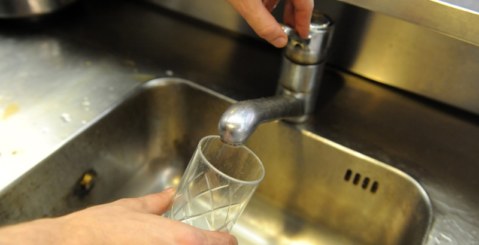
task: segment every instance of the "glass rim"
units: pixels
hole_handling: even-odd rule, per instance
[[[252,155],[260,167],[260,171],[261,171],[260,175],[257,179],[253,180],[242,180],[231,176],[216,168],[204,154],[202,149],[204,144],[207,140],[213,139],[217,139],[223,143],[218,135],[209,135],[204,137],[200,140],[200,141],[198,145],[198,149],[197,149],[201,157],[205,160],[206,164],[210,167],[216,172],[225,178],[238,183],[248,185],[255,185],[260,183],[263,179],[265,175],[265,169],[263,164],[260,158],[250,149],[247,146],[243,145],[233,146],[235,147],[242,148],[247,151],[250,155]]]

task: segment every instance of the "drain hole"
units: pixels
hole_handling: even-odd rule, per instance
[[[356,172],[356,173],[351,170],[352,169],[347,169],[343,177],[346,182],[349,182],[352,178],[352,183],[357,186],[359,186],[364,190],[368,190],[368,188],[371,193],[375,193],[377,192],[379,188],[379,184],[378,182],[371,179],[370,177],[366,176],[361,176],[361,173]]]
[[[373,193],[376,193],[379,187],[379,186],[378,182],[374,181],[371,187],[371,190],[369,190]]]
[[[345,181],[349,181],[352,175],[352,171],[349,169],[348,169],[345,174],[344,179]]]
[[[359,182],[361,178],[361,175],[358,173],[357,172],[354,176],[353,183],[355,185],[357,185]]]
[[[363,189],[367,189],[368,185],[369,185],[370,179],[367,177],[363,179],[362,186]]]

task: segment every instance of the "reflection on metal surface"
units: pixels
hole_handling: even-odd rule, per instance
[[[132,68],[125,68],[111,56],[100,52],[88,51],[78,51],[77,47],[66,44],[49,37],[32,35],[27,39],[17,40],[6,35],[0,35],[2,46],[0,50],[0,57],[10,57],[7,62],[0,63],[0,89],[0,151],[3,155],[0,159],[0,192],[10,183],[34,167],[44,156],[56,150],[59,144],[74,135],[78,130],[87,126],[87,122],[94,120],[95,116],[110,107],[126,93],[140,83],[132,82],[130,77],[135,73]],[[91,66],[85,65],[85,60],[94,61]],[[85,106],[85,97],[92,98],[88,100],[89,105]],[[113,92],[108,89],[113,86],[117,89]],[[105,71],[111,71],[107,77]],[[16,154],[9,154],[15,150]]]
[[[479,75],[479,48],[470,44],[451,38],[425,28],[381,14],[369,12],[352,7],[347,7],[342,10],[340,14],[343,18],[338,18],[335,37],[332,44],[332,50],[329,61],[333,64],[370,79],[448,104],[474,113],[479,115],[479,104],[476,100],[479,96],[479,84],[476,79]]]
[[[50,13],[58,10],[76,1],[77,0],[2,0],[0,3],[0,18],[13,18],[32,17],[36,16]]]
[[[310,132],[300,130],[284,123],[269,123],[261,126],[247,144],[263,159],[267,174],[254,197],[252,203],[245,211],[233,233],[245,244],[422,244],[428,229],[432,215],[428,196],[415,180],[396,169],[332,142]],[[200,138],[216,132],[216,121],[231,101],[216,93],[183,80],[169,78],[150,81],[117,107],[65,144],[61,148],[1,194],[0,215],[3,224],[44,216],[58,215],[90,205],[100,203],[127,196],[136,196],[161,190],[176,183]],[[89,189],[80,198],[70,187],[78,185],[76,176],[84,176],[92,169],[96,170],[94,176],[101,176],[95,183],[95,188]],[[378,182],[381,186],[372,193],[360,187],[361,177],[356,184],[344,181],[344,174],[348,169]]]
[[[195,0],[191,1],[175,0],[143,0],[150,2],[160,5],[169,9],[182,12],[194,17],[202,19],[208,22],[217,23],[221,23],[221,26],[231,30],[241,29],[244,33],[251,31],[250,27],[246,24],[239,14],[233,8],[227,1],[207,0],[200,0],[202,1]]]
[[[241,145],[245,143],[250,136],[260,124],[274,120],[299,117],[304,117],[305,113],[305,100],[301,98],[297,98],[290,95],[278,95],[272,97],[243,101],[231,105],[223,114],[218,123],[218,130],[223,142],[233,145]]]
[[[0,188],[5,194],[6,186],[37,165],[37,176],[49,174],[74,180],[84,172],[88,156],[101,154],[87,144],[71,146],[70,151],[61,156],[57,153],[54,159],[44,160],[52,153],[92,124],[107,111],[129,90],[147,77],[140,74],[152,74],[159,77],[166,68],[237,99],[245,99],[270,95],[274,92],[279,54],[258,43],[245,41],[196,23],[136,1],[86,1],[87,9],[60,22],[37,23],[42,34],[31,33],[30,29],[16,28],[5,22],[0,33],[0,56],[10,58],[0,61],[0,109],[9,103],[17,103],[21,110],[7,120],[0,120]],[[433,202],[435,216],[427,244],[431,245],[448,237],[455,244],[475,244],[479,240],[478,153],[479,125],[477,119],[433,103],[376,84],[359,77],[327,69],[316,112],[301,128],[335,141],[397,167],[414,176],[427,191]],[[365,51],[357,61],[367,61],[387,67],[396,59],[421,72],[409,73],[407,90],[414,90],[414,84],[421,88],[433,88],[422,92],[448,96],[457,95],[456,101],[477,101],[477,73],[477,66],[472,65],[477,50],[472,46],[402,21],[329,0],[320,0],[317,6],[328,13],[341,12],[343,17],[332,16],[337,22],[332,59],[340,59],[333,64],[349,65],[359,49],[357,44],[384,39],[369,61]],[[141,194],[137,190],[154,191],[156,186],[165,186],[179,176],[177,164],[183,164],[188,160],[168,157],[152,159],[157,164],[145,164],[129,182],[130,192],[125,187],[123,195]],[[362,36],[363,28],[369,22],[383,22],[391,31],[386,33],[388,38],[377,35]],[[42,210],[17,207],[11,214],[33,217],[43,214]],[[15,189],[21,193],[24,188],[54,195],[63,185],[43,190],[40,184]],[[110,165],[112,155],[120,155],[133,149],[107,154],[109,150],[102,151],[98,165]],[[65,172],[39,172],[49,164],[72,167]],[[27,191],[18,201],[27,199],[47,203],[52,201]],[[6,121],[15,121],[17,125],[6,130],[12,141],[3,140]],[[108,146],[102,133],[90,139],[100,145]],[[146,154],[132,158],[125,154],[126,161],[139,162],[149,158]],[[71,113],[72,123],[63,123],[59,116],[63,113]],[[178,140],[164,145],[176,145],[178,149],[185,149],[184,140]],[[385,84],[398,74],[383,72]],[[85,96],[91,104],[85,110],[82,104]],[[181,107],[182,100],[175,100],[173,108]],[[456,52],[437,53],[445,47]],[[356,173],[373,178],[362,171],[350,168]],[[160,124],[166,121],[164,117],[157,117],[156,121]],[[407,35],[403,28],[416,30]],[[162,160],[171,163],[168,167],[161,165]],[[177,92],[171,94],[160,95],[167,99]],[[125,56],[136,61],[124,62]],[[125,20],[125,25],[118,25],[118,20]],[[389,53],[397,47],[402,52]],[[114,138],[119,142],[129,140],[124,138]],[[97,185],[88,198],[98,191]],[[171,139],[173,135],[171,131],[165,138]],[[157,145],[164,141],[159,140],[150,144]],[[168,153],[169,148],[157,147]],[[81,117],[75,110],[84,111]],[[178,41],[182,42],[182,48],[178,49]],[[43,183],[34,179],[29,183]],[[188,127],[183,125],[172,131]],[[189,155],[185,152],[173,156]],[[75,154],[80,146],[83,150]],[[181,126],[182,121],[174,119]],[[130,141],[130,147],[137,144]],[[378,191],[382,189],[381,179]]]
[[[479,15],[459,9],[439,4],[435,1],[427,0],[414,0],[392,1],[358,0],[340,0],[342,1],[374,11],[380,12],[429,28],[472,44],[479,47],[479,31],[476,27],[479,23]]]
[[[328,63],[376,81],[463,109],[479,115],[479,104],[476,100],[479,96],[479,84],[476,79],[479,75],[477,67],[479,63],[479,28],[475,27],[479,21],[479,16],[455,9],[450,8],[428,0],[417,1],[413,0],[392,2],[388,1],[374,1],[348,0],[344,1],[364,7],[368,7],[376,12],[372,12],[333,0],[315,0],[315,6],[333,18],[336,22],[335,37],[332,43],[331,54]],[[232,10],[226,2],[211,0],[175,0],[175,7],[170,6],[173,1],[161,0],[142,0],[153,2],[161,6],[181,12],[227,29],[252,35],[250,29],[246,28],[240,16]],[[460,33],[453,39],[453,34],[444,35],[425,27],[382,14],[382,12],[401,12],[411,16],[410,20],[424,21],[428,22],[430,18],[434,18],[434,23],[439,28],[453,28]],[[466,42],[456,39],[460,35],[472,35],[477,38],[477,42]],[[205,5],[215,6],[215,11],[205,11]],[[227,25],[230,19],[242,24]],[[281,3],[275,14],[282,15]],[[193,5],[200,5],[204,8],[192,8]],[[220,15],[228,12],[228,16]]]
[[[479,3],[475,0],[430,0],[438,3],[443,4],[449,7],[456,8],[460,10],[469,12],[475,14],[479,14]]]

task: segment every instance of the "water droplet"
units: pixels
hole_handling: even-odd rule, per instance
[[[83,106],[90,106],[90,102],[88,98],[86,97],[84,97],[82,103]]]
[[[44,128],[41,129],[41,131],[44,135],[45,134],[49,132],[49,128],[44,127]]]
[[[64,113],[61,115],[61,119],[66,123],[71,122],[71,117],[68,113]]]
[[[168,76],[173,76],[174,74],[175,73],[171,70],[166,70],[165,74]]]
[[[81,122],[83,125],[87,124],[87,121],[86,120],[82,120]]]

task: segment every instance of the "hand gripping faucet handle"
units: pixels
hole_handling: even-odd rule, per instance
[[[304,101],[304,112],[302,116],[285,119],[290,122],[299,123],[305,121],[309,115],[313,112],[321,78],[332,35],[333,28],[333,24],[330,18],[314,10],[311,22],[308,38],[303,39],[291,28],[284,25],[283,29],[289,38],[288,44],[284,49],[283,60],[279,80],[277,92],[278,95],[288,95]]]
[[[306,40],[301,38],[289,27],[283,27],[289,38],[288,44],[285,49],[278,87],[277,94],[273,97],[257,99],[239,102],[234,104],[227,109],[220,119],[218,126],[219,133],[223,142],[233,145],[243,145],[259,124],[278,119],[283,119],[296,123],[303,122],[313,110],[320,76],[321,76],[327,50],[330,40],[332,23],[329,18],[314,11],[310,29],[309,36]]]
[[[285,56],[295,63],[306,65],[312,65],[320,63],[325,60],[331,39],[333,28],[333,22],[329,17],[315,10],[312,16],[309,35],[307,39],[302,38],[290,27],[286,25],[283,25],[283,31],[290,37],[287,45],[285,48]]]

